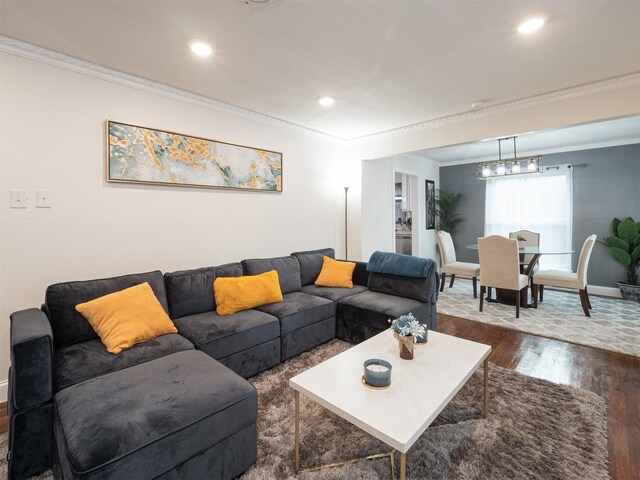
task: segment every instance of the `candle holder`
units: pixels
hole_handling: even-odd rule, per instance
[[[423,324],[424,328],[424,333],[422,337],[418,336],[415,337],[415,341],[414,345],[417,346],[423,346],[427,344],[428,342],[428,326],[425,324]]]
[[[369,359],[364,362],[364,374],[362,380],[364,385],[371,388],[381,389],[388,388],[391,382],[391,377],[392,365],[387,361],[379,359]]]

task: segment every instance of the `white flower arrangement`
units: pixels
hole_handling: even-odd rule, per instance
[[[424,325],[420,324],[416,318],[410,312],[409,314],[400,316],[400,317],[394,320],[389,319],[389,323],[391,324],[391,329],[395,331],[400,336],[412,336],[420,338],[424,338],[425,333],[425,329]]]

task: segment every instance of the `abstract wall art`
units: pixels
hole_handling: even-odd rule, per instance
[[[282,153],[223,142],[213,140],[107,120],[107,181],[112,182],[164,185],[278,192],[282,192]]]

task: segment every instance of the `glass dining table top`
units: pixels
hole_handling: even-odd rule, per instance
[[[565,255],[574,253],[575,251],[571,249],[553,248],[546,248],[543,246],[527,246],[519,248],[519,254],[530,254],[553,255]],[[474,244],[470,244],[465,246],[465,248],[473,250],[478,250],[478,243]]]

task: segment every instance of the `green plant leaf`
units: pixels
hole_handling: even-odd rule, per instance
[[[640,261],[640,246],[636,246],[633,250],[631,254],[632,260],[633,258],[634,263],[639,263]]]
[[[617,234],[618,225],[621,223],[621,220],[616,217],[614,217],[612,224],[612,232],[615,237]]]
[[[629,251],[629,244],[623,240],[617,237],[608,237],[604,238],[604,243],[610,247],[613,248],[617,248],[621,249],[625,251]]]
[[[628,268],[631,264],[631,257],[628,252],[619,248],[613,247],[611,249],[611,253],[614,259]]]
[[[628,244],[633,245],[635,241],[638,236],[638,227],[634,221],[629,217],[620,222],[617,228],[617,236],[623,240]]]

